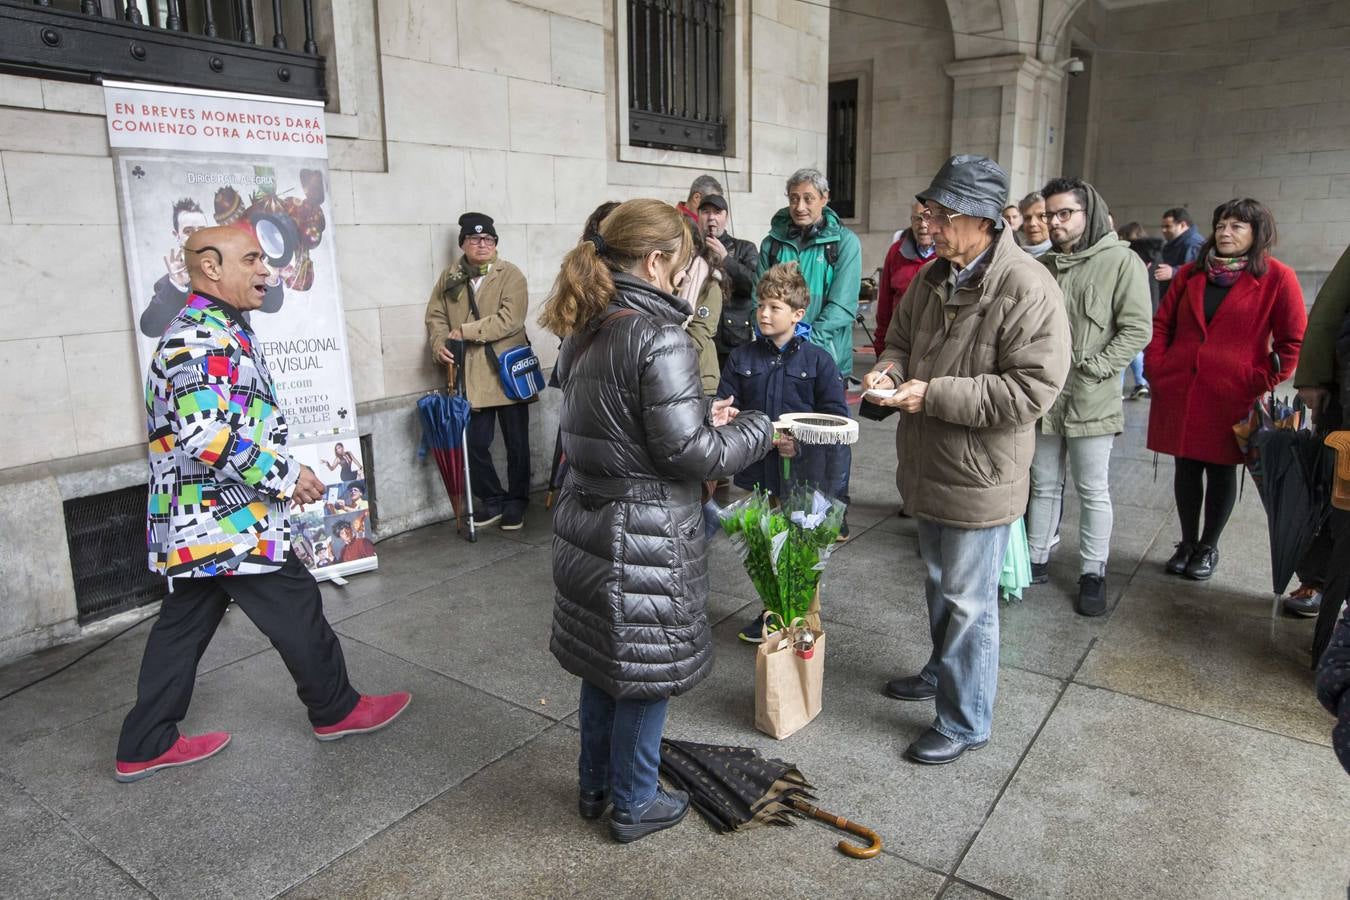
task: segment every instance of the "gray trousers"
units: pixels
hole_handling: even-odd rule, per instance
[[[1082,573],[1105,577],[1113,520],[1113,512],[1109,490],[1109,463],[1115,435],[1068,437],[1038,432],[1031,470],[1031,495],[1027,517],[1027,530],[1031,561],[1042,565],[1049,560],[1053,538],[1060,521],[1066,470],[1072,477],[1080,502],[1079,535]]]

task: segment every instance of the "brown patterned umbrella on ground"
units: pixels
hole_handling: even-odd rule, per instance
[[[678,788],[687,792],[691,803],[715,829],[723,833],[761,825],[791,826],[797,816],[817,819],[869,841],[869,846],[863,847],[842,840],[837,846],[840,851],[854,858],[873,858],[881,852],[882,840],[874,831],[822,810],[811,803],[813,789],[796,766],[780,760],[764,758],[751,748],[705,744],[667,739],[661,741],[661,773]]]

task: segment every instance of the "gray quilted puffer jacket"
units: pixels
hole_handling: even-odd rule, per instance
[[[556,367],[564,392],[559,423],[569,471],[553,513],[553,571],[556,588],[551,650],[563,667],[617,698],[655,699],[685,692],[705,677],[711,666],[711,642],[706,612],[708,584],[700,482],[729,476],[770,451],[772,427],[765,414],[746,411],[726,427],[714,428],[707,422],[708,402],[702,391],[697,351],[681,327],[687,315],[683,302],[633,277],[615,274],[618,293],[605,315],[565,342]]]

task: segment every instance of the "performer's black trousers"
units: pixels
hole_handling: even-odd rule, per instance
[[[471,489],[479,505],[474,511],[491,513],[524,513],[529,501],[530,471],[529,429],[529,403],[512,403],[507,405],[472,410],[467,434]],[[508,485],[503,489],[492,459],[491,449],[496,422],[500,422],[506,450]]]
[[[177,725],[185,716],[192,696],[197,666],[219,624],[231,599],[271,641],[295,680],[298,696],[308,709],[309,721],[316,727],[336,724],[352,711],[360,697],[349,682],[341,646],[323,614],[321,593],[314,578],[293,554],[281,569],[267,574],[175,579],[147,640],[138,682],[136,703],[124,721],[116,759],[126,762],[146,762],[166,752],[179,737]]]

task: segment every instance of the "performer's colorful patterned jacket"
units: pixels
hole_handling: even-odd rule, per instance
[[[283,565],[290,541],[285,502],[294,489],[301,468],[285,450],[288,431],[264,358],[247,323],[233,307],[195,292],[165,331],[152,360],[146,382],[150,470],[147,529],[150,568],[172,578],[265,573]]]

